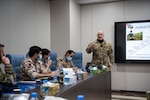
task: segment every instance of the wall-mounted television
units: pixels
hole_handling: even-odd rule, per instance
[[[139,20],[137,21],[131,21],[115,22],[115,47],[114,51],[115,57],[115,63],[150,63],[150,20]]]

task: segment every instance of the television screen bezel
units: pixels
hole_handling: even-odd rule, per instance
[[[123,45],[119,42],[121,41],[116,38],[118,37],[116,31],[117,33],[117,26],[116,28],[117,24],[122,24],[126,25],[126,23],[139,23],[146,22],[150,22],[150,19],[147,20],[138,20],[126,21],[122,21],[114,22],[114,28],[115,26],[114,30],[115,28],[114,33],[115,31],[114,36],[115,34],[114,38],[115,37],[114,41],[115,39],[114,43],[114,47],[115,51],[114,49],[114,54],[115,58],[114,56],[114,62],[117,63],[126,63],[141,64],[150,64],[150,59],[148,60],[126,60],[126,34],[124,31],[123,35],[124,36],[121,40],[122,43],[124,40],[124,46],[123,44],[124,48],[123,49],[121,48],[122,49],[121,52],[122,51],[124,55],[119,55],[121,56],[118,55],[120,51],[118,50],[118,44],[121,45],[119,44]],[[121,59],[117,58],[120,57],[121,57]],[[124,26],[124,30],[126,29]]]

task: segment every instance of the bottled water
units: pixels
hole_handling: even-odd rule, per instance
[[[50,89],[48,84],[48,80],[44,80],[43,83],[43,84],[41,88],[42,97],[44,98],[45,96],[49,96]]]
[[[80,69],[79,68],[77,74],[78,80],[82,79],[82,70]]]
[[[60,74],[60,68],[56,67],[56,76],[59,76]]]
[[[59,83],[63,84],[64,74],[62,67],[60,70],[59,79]]]
[[[33,92],[32,91],[30,100],[39,100],[38,97],[37,92]]]
[[[64,80],[64,85],[69,85],[69,77],[68,73],[65,73]]]
[[[53,82],[54,83],[58,83],[58,81],[57,76],[54,76],[53,79],[52,83]]]
[[[89,66],[90,70],[90,74],[93,75],[93,66]]]

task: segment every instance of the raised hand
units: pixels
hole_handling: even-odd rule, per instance
[[[10,60],[6,57],[4,55],[1,59],[2,61],[1,62],[5,65],[10,64]]]

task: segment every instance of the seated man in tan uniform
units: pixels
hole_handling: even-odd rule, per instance
[[[2,44],[0,44],[0,82],[3,83],[14,83],[15,77],[16,74],[14,72],[11,63],[10,65],[10,61],[4,54],[4,47],[6,47]],[[1,68],[3,67],[5,72],[3,73],[2,69]]]
[[[36,65],[37,60],[41,53],[41,48],[37,46],[32,46],[31,48],[30,46],[29,53],[29,57],[23,61],[23,63],[21,65],[19,75],[19,80],[21,81],[34,80],[38,78],[53,76],[56,74],[55,72],[43,73],[38,72],[38,68],[37,70]]]
[[[56,63],[57,68],[58,67],[67,68],[73,68],[73,69],[76,73],[78,68],[77,67],[76,68],[72,61],[73,56],[74,58],[75,52],[72,50],[68,50],[64,56],[59,58]]]
[[[37,71],[40,73],[50,73],[51,72],[50,67],[52,63],[52,60],[50,60],[50,51],[47,49],[45,48],[41,50],[42,52],[40,56],[39,60],[36,64]]]

